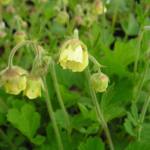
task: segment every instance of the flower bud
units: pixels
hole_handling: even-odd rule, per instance
[[[108,9],[104,6],[102,1],[100,0],[95,0],[94,4],[93,2],[92,13],[95,15],[100,15],[106,12],[107,10]]]
[[[7,68],[1,72],[1,80],[3,84],[4,88],[5,89],[7,93],[17,95],[26,88],[26,84],[27,78],[26,80],[27,71],[26,71],[23,69],[17,66],[13,66],[12,68]]]
[[[26,33],[23,31],[17,31],[14,35],[14,40],[17,44],[18,43],[25,41],[26,37]]]
[[[0,38],[4,38],[7,34],[5,31],[0,31]]]
[[[76,25],[83,25],[84,21],[83,23],[83,17],[81,16],[75,16],[74,19]]]
[[[6,26],[4,21],[0,21],[0,30],[4,30],[6,27]]]
[[[60,65],[64,68],[62,69],[69,69],[73,71],[74,72],[80,72],[84,70],[88,65],[89,60],[88,59],[88,53],[86,45],[83,44],[80,40],[76,39],[72,39],[67,41],[62,45],[61,49],[59,61]]]
[[[60,24],[64,25],[69,22],[69,16],[67,12],[65,11],[59,11],[56,17],[56,22],[58,22]]]
[[[89,15],[85,15],[83,19],[83,25],[89,28],[90,27],[92,26],[97,19],[97,17],[91,14],[87,14]]]
[[[62,0],[64,6],[67,6],[69,2],[68,0]]]
[[[41,96],[41,92],[43,85],[42,79],[40,77],[30,76],[32,75],[28,76],[27,81],[27,85],[25,90],[24,91],[24,95],[25,95],[30,99],[34,99]]]
[[[91,75],[91,84],[95,91],[98,92],[105,92],[108,86],[109,80],[108,76],[103,73],[93,73],[95,74]]]
[[[4,5],[4,6],[8,5],[13,1],[11,0],[0,0],[0,4]]]
[[[5,27],[5,22],[1,21],[0,22],[0,38],[4,38],[7,34],[5,31],[6,25]]]

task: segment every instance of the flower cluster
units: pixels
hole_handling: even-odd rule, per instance
[[[37,45],[36,46],[34,42],[35,52],[36,55],[33,63],[31,72],[29,72],[21,68],[22,67],[15,66],[12,64],[12,60],[17,47],[28,42],[23,38],[25,38],[24,34],[19,33],[14,35],[17,36],[17,39],[19,43],[12,51],[10,55],[9,60],[8,67],[0,72],[0,79],[2,84],[4,88],[7,93],[17,95],[21,93],[21,92],[30,99],[34,99],[41,96],[41,92],[44,87],[43,84],[42,79],[41,77],[46,75],[47,72],[49,67],[50,61],[52,61],[52,59],[48,54],[41,46]],[[60,49],[59,60],[58,60],[63,69],[68,69],[72,71],[73,72],[81,72],[85,70],[89,63],[89,57],[90,59],[86,45],[78,38],[78,32],[79,31],[75,30],[74,35],[74,37],[64,42]],[[105,92],[108,86],[109,78],[104,74],[100,72],[91,75],[91,84],[93,88],[96,92]],[[94,65],[98,65],[98,62],[94,64]],[[99,64],[98,67],[102,66]]]
[[[34,99],[40,96],[41,96],[41,94],[42,82],[40,77],[35,77],[31,76],[28,72],[20,67],[16,66],[13,66],[13,67],[2,70],[0,75],[1,77],[2,85],[3,85],[6,92],[10,94],[17,95],[21,93],[23,90],[24,95],[25,95],[30,99]]]
[[[93,1],[91,5],[91,3],[87,3],[83,5],[81,3],[81,5],[79,4],[77,5],[75,11],[75,15],[74,20],[77,25],[80,25],[88,27],[92,26],[94,22],[98,19],[99,15],[103,15],[102,14],[107,12],[107,10],[102,1],[103,0],[95,0],[94,3]]]

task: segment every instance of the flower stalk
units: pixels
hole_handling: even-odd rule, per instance
[[[56,73],[55,69],[55,65],[53,60],[51,60],[50,66],[50,70],[51,76],[53,80],[53,82],[57,96],[59,104],[62,110],[66,121],[68,132],[70,135],[71,133],[71,128],[69,118],[69,116],[65,108],[61,93],[60,92],[59,86]]]
[[[12,68],[13,64],[13,59],[17,51],[18,50],[25,45],[30,44],[34,44],[34,42],[29,40],[27,40],[22,42],[21,42],[16,45],[12,50],[10,53],[8,61],[8,68]]]
[[[47,85],[46,80],[46,78],[43,78],[45,92],[45,96],[46,98],[45,99],[49,115],[50,119],[51,119],[54,130],[58,144],[59,150],[64,150],[62,142],[61,137],[58,126],[57,125],[57,124],[54,113],[51,102],[51,99],[49,94]]]
[[[107,137],[110,149],[110,150],[114,150],[113,142],[112,141],[108,126],[105,120],[102,112],[99,106],[98,100],[97,99],[96,94],[91,84],[90,79],[91,76],[89,68],[86,70],[86,76],[88,83],[89,88],[91,97],[91,99],[96,109],[97,117],[97,118],[99,122],[102,126],[105,132],[106,136]]]

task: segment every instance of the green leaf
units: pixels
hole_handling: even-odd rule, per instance
[[[106,66],[107,66],[105,70],[106,70],[108,74],[113,75],[119,75],[117,76],[122,77],[130,75],[130,70],[129,72],[128,65],[129,65],[133,62],[134,62],[137,51],[137,49],[135,45],[137,45],[137,40],[136,39],[125,42],[118,40],[115,42],[115,46],[113,51],[109,49],[105,49],[104,54],[104,56],[98,59],[101,59],[101,63]]]
[[[80,144],[78,150],[104,150],[104,145],[100,138],[95,137],[95,138],[90,137],[90,138],[87,139],[87,141]]]
[[[2,124],[6,123],[6,116],[4,114],[0,113],[0,125],[4,125]]]
[[[130,81],[131,80],[126,79],[125,80],[121,80],[111,87],[110,88],[107,92],[103,95],[101,103],[101,107],[102,109],[106,120],[109,121],[117,117],[119,117],[125,115],[126,111],[125,112],[125,107],[129,101],[132,95],[132,85]]]
[[[149,142],[145,143],[146,142],[142,143],[144,142],[134,142],[130,144],[129,144],[125,150],[150,150],[150,146]]]
[[[139,31],[139,26],[137,21],[134,15],[132,14],[131,14],[127,17],[129,18],[123,19],[125,20],[122,20],[121,24],[123,28],[126,33],[126,34],[131,35],[137,35]]]
[[[29,104],[25,104],[21,109],[22,110],[19,110],[15,108],[9,109],[7,116],[7,120],[16,128],[26,136],[30,139],[32,139],[36,133],[36,132],[40,125],[40,114],[37,112],[35,110],[33,106]]]
[[[130,121],[128,120],[130,119],[125,119],[125,121],[124,125],[125,129],[131,136],[136,137],[136,134]]]
[[[58,109],[55,113],[55,117],[57,122],[61,127],[62,128],[67,129],[67,125],[63,111],[59,109],[59,111]]]
[[[42,145],[44,143],[45,139],[45,137],[40,135],[37,135],[35,138],[31,139],[32,143],[34,143],[36,145]]]
[[[141,141],[145,142],[149,142],[150,140],[150,123],[144,123],[142,127],[141,136]]]

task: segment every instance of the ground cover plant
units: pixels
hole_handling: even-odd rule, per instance
[[[150,0],[0,0],[0,150],[101,150],[150,150],[150,44]]]

